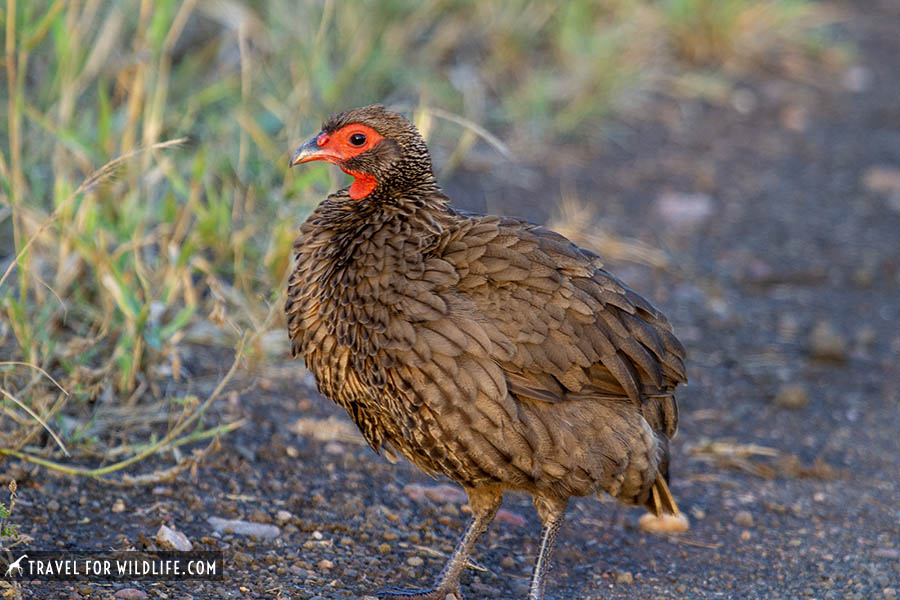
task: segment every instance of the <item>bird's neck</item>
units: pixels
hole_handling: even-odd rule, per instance
[[[333,194],[320,204],[301,227],[301,235],[295,245],[298,260],[316,260],[328,264],[330,274],[345,273],[367,253],[390,254],[395,248],[415,246],[422,254],[438,243],[452,217],[453,211],[447,198],[432,179],[413,187],[407,187],[402,194],[393,194],[379,186],[369,197],[361,200],[353,200],[346,190]]]
[[[295,243],[295,267],[289,282],[287,309],[295,353],[304,353],[313,370],[320,367],[311,353],[316,347],[315,341],[331,335],[342,346],[356,349],[360,356],[368,356],[369,347],[363,350],[362,345],[375,343],[376,332],[369,329],[396,299],[397,290],[404,289],[410,277],[419,278],[425,261],[431,252],[441,244],[452,225],[454,214],[446,197],[435,187],[426,195],[412,195],[375,202],[375,198],[353,201],[345,190],[332,195],[320,204],[301,227],[301,234]],[[365,303],[361,302],[360,290],[365,290]]]

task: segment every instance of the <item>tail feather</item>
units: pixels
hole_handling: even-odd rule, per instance
[[[678,516],[680,512],[667,484],[666,479],[661,472],[657,472],[657,477],[651,489],[651,494],[644,506],[657,517],[667,514]]]

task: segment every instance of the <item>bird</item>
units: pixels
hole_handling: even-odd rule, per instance
[[[663,313],[604,269],[599,257],[547,228],[517,218],[469,213],[453,207],[436,180],[427,144],[415,126],[401,114],[373,104],[330,116],[317,134],[297,148],[290,160],[291,167],[316,160],[332,163],[354,178],[352,184],[327,196],[302,223],[295,243],[284,311],[293,355],[302,357],[321,394],[345,409],[373,450],[402,456],[430,476],[444,475],[464,487],[473,516],[433,586],[422,589],[384,588],[377,595],[384,600],[443,600],[450,594],[461,600],[460,576],[476,543],[496,516],[505,491],[530,493],[543,529],[529,587],[528,600],[543,600],[551,557],[569,498],[606,493],[624,504],[643,506],[657,516],[680,513],[668,486],[669,442],[677,428],[676,385],[686,382],[684,349]]]

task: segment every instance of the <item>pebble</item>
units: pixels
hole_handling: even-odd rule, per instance
[[[873,72],[867,67],[860,65],[853,65],[844,71],[841,78],[841,83],[844,89],[856,93],[861,93],[867,91],[871,86],[874,80]]]
[[[403,487],[403,493],[413,501],[419,502],[427,498],[435,503],[444,504],[448,503],[463,504],[467,502],[468,498],[464,490],[457,486],[446,484],[427,486],[419,484],[410,484]]]
[[[809,396],[805,385],[801,384],[785,384],[777,392],[775,398],[776,405],[790,409],[801,409],[807,406],[809,402]]]
[[[742,510],[736,513],[733,520],[735,524],[744,527],[752,527],[754,523],[753,515],[748,511]]]
[[[869,347],[876,341],[877,335],[877,331],[873,326],[865,325],[857,330],[856,336],[856,340],[859,345],[865,347]]]
[[[816,359],[840,362],[846,360],[847,350],[847,346],[846,342],[841,334],[837,332],[831,324],[823,320],[815,326],[810,335],[809,342],[809,348],[811,356]]]
[[[759,103],[757,96],[750,90],[746,88],[738,88],[732,93],[731,100],[732,107],[741,114],[748,114],[754,111],[757,107]]]
[[[189,551],[193,548],[192,544],[184,534],[165,525],[162,525],[156,535],[156,541],[162,548],[171,550],[184,551]]]
[[[616,580],[617,583],[629,584],[633,583],[633,575],[629,572],[625,572],[617,575]]]
[[[656,199],[654,208],[656,212],[674,228],[690,228],[698,226],[705,222],[713,215],[714,209],[712,198],[706,194],[699,194],[672,192],[665,192]]]
[[[124,588],[117,591],[112,597],[118,600],[144,600],[148,598],[147,594],[141,590],[134,588]]]
[[[883,165],[879,165],[868,168],[863,175],[862,182],[864,187],[870,191],[883,194],[891,194],[900,190],[900,168],[895,166]]]
[[[414,567],[419,567],[423,565],[425,561],[421,557],[417,556],[413,556],[409,558],[406,561],[409,566]]]
[[[260,509],[256,509],[252,511],[249,517],[249,520],[255,523],[272,523],[272,518],[267,512]]]
[[[779,119],[782,127],[793,131],[802,132],[808,128],[809,122],[809,110],[803,105],[796,104],[787,106],[780,112]]]
[[[275,522],[279,525],[283,525],[292,520],[294,516],[291,512],[284,510],[277,510],[275,517]]]
[[[46,505],[48,512],[54,513],[59,511],[60,507],[60,505],[58,501],[54,500],[50,500]]]
[[[497,513],[494,521],[520,527],[526,525],[527,521],[524,517],[517,513],[501,508]]]
[[[344,453],[345,449],[344,445],[338,442],[331,441],[325,444],[324,449],[325,453],[335,455],[340,455]]]
[[[386,543],[383,543],[378,546],[378,551],[382,554],[386,554],[390,553],[391,549],[390,545]]]
[[[117,499],[110,510],[114,513],[120,513],[125,511],[126,507],[124,501],[121,499]]]
[[[321,570],[329,570],[334,568],[334,562],[328,559],[322,559],[317,563],[317,567]]]
[[[269,524],[255,523],[237,519],[224,519],[216,517],[209,517],[208,521],[215,531],[222,533],[232,533],[238,535],[243,535],[254,536],[261,539],[265,539],[278,537],[282,532],[277,526]]]
[[[507,569],[511,569],[515,567],[515,560],[510,556],[506,556],[500,562],[501,566]]]

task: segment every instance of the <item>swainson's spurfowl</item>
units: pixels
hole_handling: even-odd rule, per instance
[[[329,117],[318,134],[295,150],[290,165],[319,160],[331,162],[355,178],[353,184],[326,197],[303,224],[294,246],[295,264],[289,283],[286,311],[293,354],[302,356],[323,394],[345,408],[372,448],[398,452],[428,474],[443,474],[464,487],[474,516],[432,588],[415,592],[392,587],[379,593],[387,599],[443,600],[450,593],[460,598],[460,575],[475,544],[494,518],[506,489],[530,493],[544,528],[528,599],[542,599],[549,560],[569,497],[605,492],[625,504],[641,505],[658,514],[678,512],[667,485],[670,439],[677,429],[675,386],[685,381],[684,350],[662,313],[604,269],[598,257],[546,228],[513,218],[472,214],[454,208],[437,183],[426,143],[414,126],[402,116],[375,104]]]

